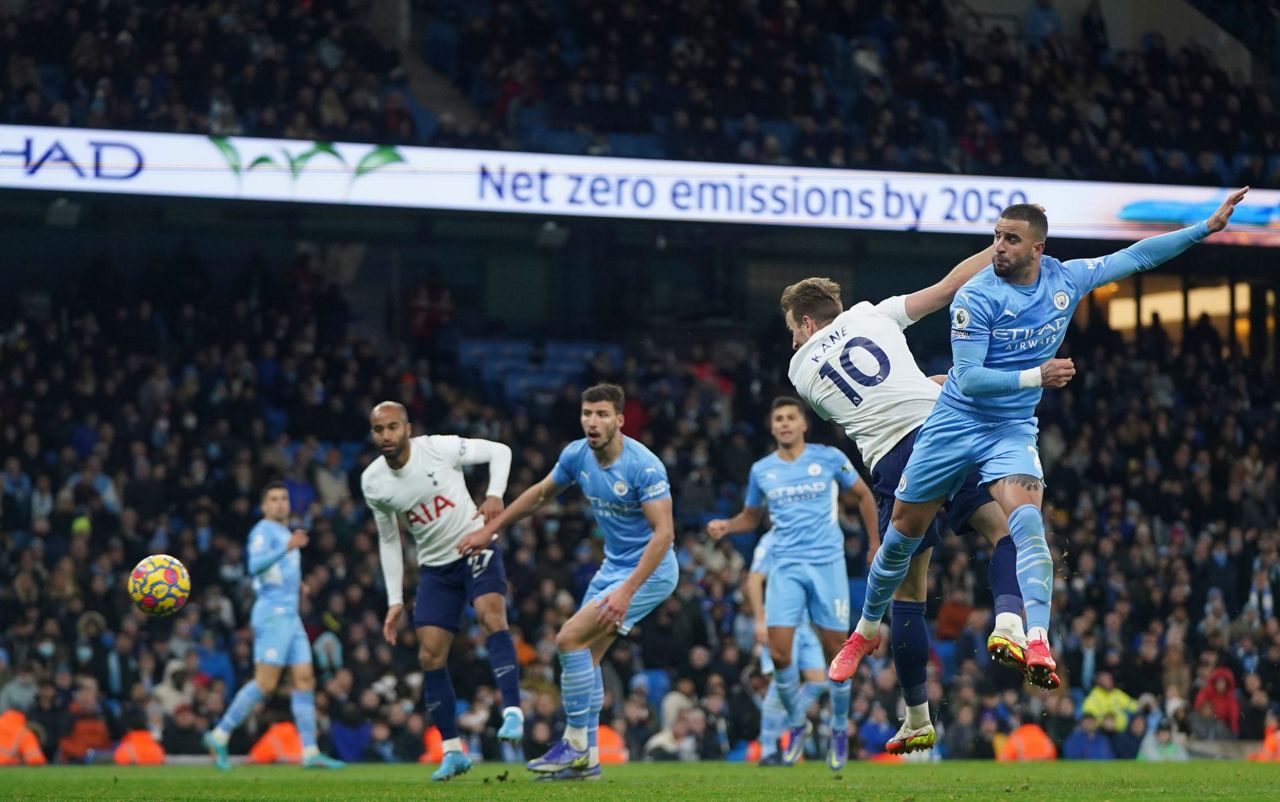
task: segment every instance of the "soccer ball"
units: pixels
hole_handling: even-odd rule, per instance
[[[188,599],[191,589],[191,581],[188,571],[178,559],[164,554],[148,556],[136,565],[129,577],[129,592],[136,606],[146,614],[159,617],[171,615],[181,609]]]

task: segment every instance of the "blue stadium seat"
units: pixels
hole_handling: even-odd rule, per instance
[[[458,75],[458,45],[459,35],[457,27],[451,23],[437,18],[428,23],[423,44],[423,55],[432,68],[446,75],[451,81],[456,82]]]
[[[956,672],[957,667],[956,662],[956,645],[954,641],[948,640],[935,640],[933,644],[935,653],[938,657],[943,669],[943,679],[944,681],[953,676]]]
[[[864,578],[854,578],[849,580],[849,589],[851,610],[860,610],[865,600],[867,585],[867,580]]]
[[[648,699],[658,712],[659,717],[661,717],[661,701],[671,689],[671,681],[666,669],[647,669],[639,673],[645,677],[649,690]]]

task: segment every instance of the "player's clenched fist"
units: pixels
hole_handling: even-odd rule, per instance
[[[286,545],[286,550],[300,549],[308,545],[309,539],[307,532],[301,529],[296,529],[292,531],[291,536]]]
[[[1055,359],[1049,360],[1042,364],[1040,369],[1043,388],[1063,388],[1074,376],[1076,372],[1072,359]]]
[[[718,541],[728,533],[728,521],[724,519],[716,519],[708,522],[706,528],[707,534],[714,540]]]

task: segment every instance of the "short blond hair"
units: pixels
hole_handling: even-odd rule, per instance
[[[831,322],[843,309],[840,294],[840,285],[827,277],[810,277],[795,283],[785,288],[780,299],[781,308],[785,316],[789,311],[797,321],[807,315],[817,323],[824,324]]]

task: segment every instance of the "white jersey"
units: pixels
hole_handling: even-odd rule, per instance
[[[824,419],[836,421],[856,444],[869,469],[907,434],[924,423],[939,396],[941,387],[922,374],[902,332],[914,322],[906,313],[904,296],[895,296],[875,305],[864,301],[839,314],[832,323],[818,331],[794,353],[787,375],[801,397]]]
[[[392,579],[401,574],[400,525],[404,526],[416,544],[418,563],[423,566],[441,566],[462,558],[455,547],[461,538],[482,526],[465,480],[461,466],[486,462],[490,464],[489,495],[503,496],[511,462],[511,451],[507,446],[486,440],[466,439],[451,435],[430,435],[411,438],[409,459],[401,469],[392,469],[381,455],[364,470],[361,480],[365,501],[373,513],[381,539],[384,575],[388,578],[388,591],[393,603],[398,603],[399,583],[392,589]]]

